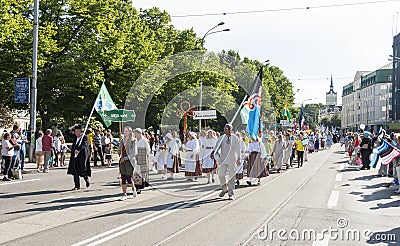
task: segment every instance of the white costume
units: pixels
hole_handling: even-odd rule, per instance
[[[196,162],[197,158],[196,158],[199,151],[200,150],[198,140],[194,138],[194,139],[189,140],[184,146],[183,148],[188,152],[186,152],[185,165],[185,172],[186,176],[193,176],[195,172],[196,168]],[[186,175],[190,173],[193,173],[193,175]]]
[[[240,151],[241,147],[240,140],[237,136],[233,135],[227,138],[227,135],[223,135],[218,139],[214,153],[217,153],[220,149],[219,167],[219,171],[218,173],[220,182],[222,189],[221,197],[227,192],[231,198],[234,194],[235,185],[236,169],[236,164],[240,159]],[[227,183],[226,175],[228,175],[228,181]]]
[[[166,148],[160,148],[160,146],[159,145],[156,149],[156,153],[155,158],[157,162],[157,171],[164,171],[165,165],[166,167],[167,160],[167,156],[168,152],[164,149]]]
[[[173,139],[169,141],[168,140],[167,147],[168,154],[167,159],[167,168],[170,169],[171,172],[173,168],[174,169],[175,166],[173,165],[176,165],[175,160],[177,158],[173,158],[175,155],[175,157],[177,156],[179,151],[178,146],[175,140]]]
[[[273,147],[273,151],[272,149],[273,154],[274,164],[275,164],[277,169],[281,169],[283,164],[284,151],[286,146],[286,143],[282,140],[283,141],[276,140]]]
[[[211,153],[216,145],[216,141],[217,142],[214,138],[203,138],[202,142],[201,143],[201,153],[200,157],[202,161],[202,168],[205,173],[213,171],[215,168],[214,164],[215,160],[213,159],[211,159]]]
[[[246,155],[246,145],[244,141],[240,139],[240,146],[241,144],[240,151],[240,164],[237,168],[236,173],[236,179],[243,179],[244,159],[245,161]]]
[[[292,154],[292,150],[294,145],[294,140],[290,140],[290,139],[286,141],[285,140],[285,145],[283,159],[283,163],[287,165],[290,164],[290,158]]]

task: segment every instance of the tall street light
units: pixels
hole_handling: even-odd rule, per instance
[[[204,50],[204,42],[206,37],[212,34],[214,34],[216,33],[230,31],[230,29],[225,29],[216,31],[212,31],[216,28],[225,24],[224,22],[220,22],[215,26],[208,30],[203,37],[201,41],[201,45]],[[203,86],[202,79],[200,79],[200,90],[199,107],[199,111],[203,110],[202,109],[202,94]],[[202,120],[200,118],[199,120],[199,132],[201,132],[201,124]],[[201,66],[203,62],[203,57],[201,60]]]
[[[30,127],[31,135],[29,153],[29,162],[33,162],[35,146],[36,119],[37,97],[37,67],[38,33],[38,28],[39,0],[34,0],[34,9],[33,32],[33,40],[32,73],[32,77],[30,103]]]

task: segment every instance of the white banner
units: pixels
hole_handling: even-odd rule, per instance
[[[216,119],[217,117],[216,110],[209,110],[205,111],[193,111],[193,119],[197,120],[204,119]]]

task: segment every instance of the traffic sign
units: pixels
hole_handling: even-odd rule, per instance
[[[193,119],[197,120],[204,119],[216,119],[217,117],[217,115],[216,110],[208,110],[206,111],[193,111]]]
[[[112,110],[104,111],[103,118],[104,116],[104,121],[121,122],[135,121],[136,115],[134,110],[114,109],[116,110]]]
[[[16,78],[14,79],[15,97],[15,103],[29,103],[30,87],[30,79],[28,78]]]

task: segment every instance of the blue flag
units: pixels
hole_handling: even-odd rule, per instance
[[[299,130],[301,131],[303,127],[304,119],[303,113],[303,109],[301,108],[300,112],[299,121]]]
[[[261,130],[262,126],[261,121],[261,116],[262,82],[262,71],[263,67],[262,65],[254,81],[253,89],[249,98],[244,104],[244,107],[248,109],[249,114],[248,119],[246,130],[250,135],[251,138],[257,138],[259,130]]]

